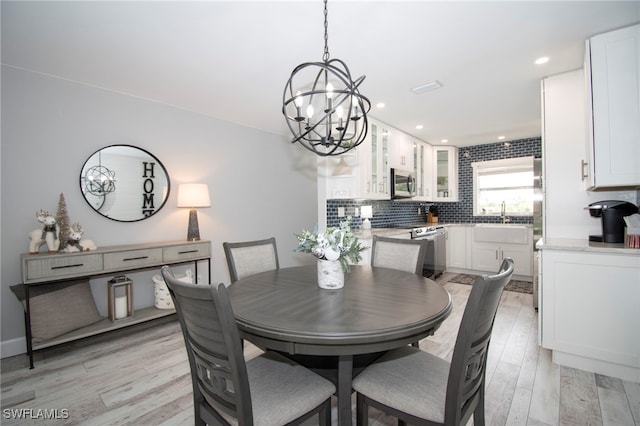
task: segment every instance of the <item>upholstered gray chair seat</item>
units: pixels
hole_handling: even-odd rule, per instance
[[[272,352],[268,352],[247,362],[247,369],[253,408],[254,426],[284,425],[313,410],[318,405],[318,401],[326,400],[334,394],[335,388],[333,384],[307,369],[280,355]]]
[[[437,423],[443,423],[447,385],[450,363],[445,360],[410,346],[406,346],[388,352],[357,376],[353,381],[353,389],[381,403],[398,409],[404,412],[417,417],[431,420]]]

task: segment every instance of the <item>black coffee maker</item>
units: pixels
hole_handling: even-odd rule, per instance
[[[625,225],[624,217],[638,212],[638,207],[631,203],[623,201],[610,200],[606,200],[593,203],[588,206],[591,217],[601,217],[602,226],[602,235],[589,235],[589,241],[612,243],[624,243],[624,233]]]

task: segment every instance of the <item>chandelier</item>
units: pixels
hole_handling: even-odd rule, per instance
[[[97,196],[104,196],[109,193],[115,191],[115,172],[102,165],[101,160],[101,153],[99,153],[99,160],[98,165],[90,167],[87,169],[82,179],[84,184],[85,192]]]
[[[293,136],[292,143],[298,142],[307,149],[321,156],[340,155],[356,147],[365,140],[368,128],[367,114],[371,105],[369,99],[359,93],[359,87],[365,78],[364,74],[354,81],[346,64],[338,59],[330,59],[328,44],[327,0],[324,0],[324,53],[321,62],[309,62],[298,65],[293,71],[285,87],[282,110],[289,128]]]

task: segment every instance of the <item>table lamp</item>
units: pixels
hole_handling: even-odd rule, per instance
[[[366,230],[371,229],[371,224],[369,220],[369,219],[373,217],[372,206],[368,205],[369,206],[361,206],[361,216],[363,220],[362,223],[362,229]]]
[[[178,188],[178,194],[177,207],[181,207],[190,208],[187,238],[188,241],[196,241],[200,240],[197,213],[196,208],[205,207],[210,207],[210,200],[208,186],[207,184],[193,184],[180,184]]]

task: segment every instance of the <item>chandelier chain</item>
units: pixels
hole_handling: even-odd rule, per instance
[[[328,46],[328,15],[327,0],[324,0],[324,48],[323,61],[326,62],[329,60],[330,56]]]

